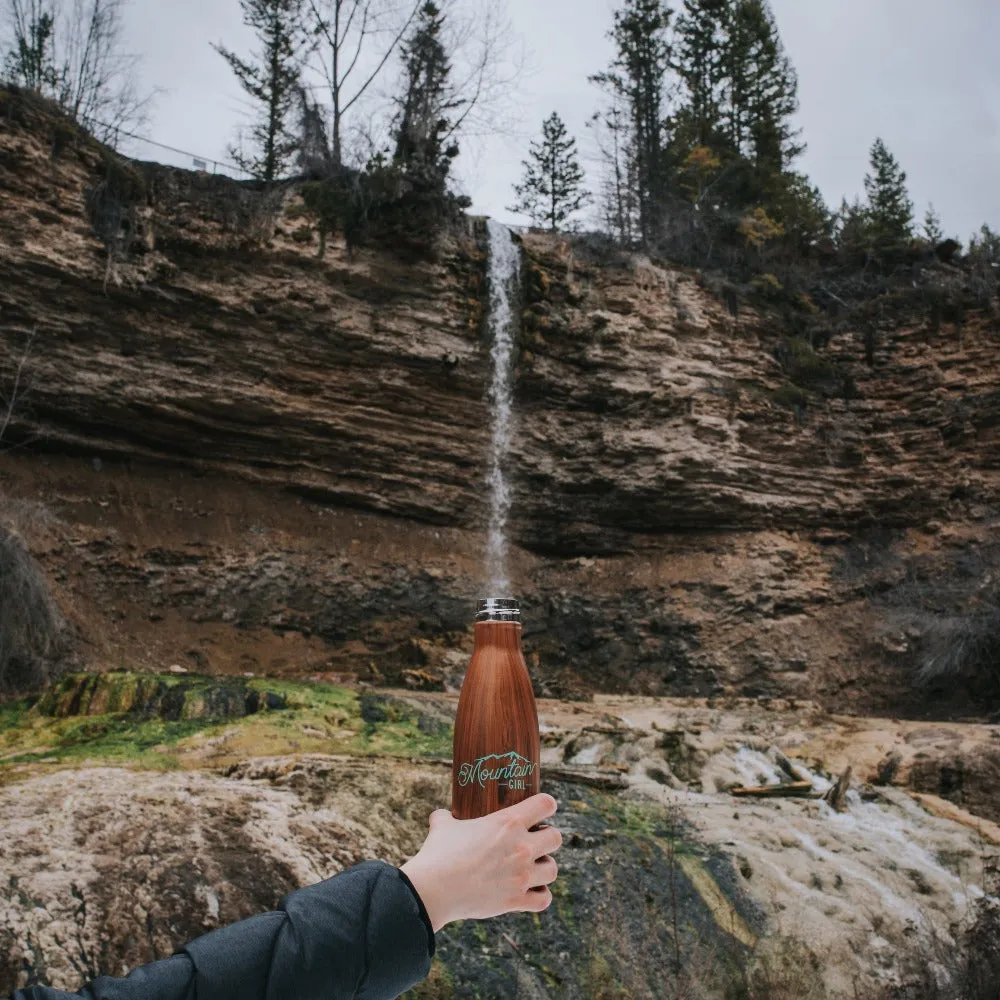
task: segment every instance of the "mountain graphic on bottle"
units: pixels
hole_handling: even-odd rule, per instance
[[[464,762],[460,765],[457,779],[460,786],[464,787],[471,783],[477,783],[482,789],[488,781],[496,781],[501,788],[522,789],[526,788],[525,780],[530,777],[536,766],[534,762],[514,751],[502,755],[491,754],[472,762]]]
[[[539,791],[539,730],[533,689],[521,648],[520,608],[515,600],[491,599],[480,603],[477,615],[475,649],[461,690],[455,728],[452,813],[459,819],[477,818],[525,799]]]

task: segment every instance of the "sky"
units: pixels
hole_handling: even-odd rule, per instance
[[[831,207],[862,193],[870,145],[880,135],[906,171],[919,219],[932,201],[948,234],[966,240],[984,221],[1000,229],[1000,62],[995,55],[1000,33],[1000,1],[989,0],[771,0],[782,38],[799,77],[799,123],[808,148],[797,164],[817,184]],[[607,36],[614,0],[484,0],[505,5],[515,33],[514,54],[526,68],[507,90],[504,134],[466,140],[455,174],[456,185],[473,199],[473,211],[509,222],[525,222],[508,210],[529,144],[550,112],[558,111],[578,140],[592,187],[597,185],[597,158],[587,121],[601,100],[587,76],[606,67],[612,51]],[[224,159],[226,146],[246,118],[248,106],[225,62],[209,45],[218,40],[241,53],[251,48],[252,38],[241,23],[239,0],[133,0],[128,19],[129,43],[143,58],[143,81],[159,90],[147,135],[162,143],[209,158]],[[139,146],[140,155],[190,167],[190,157]]]

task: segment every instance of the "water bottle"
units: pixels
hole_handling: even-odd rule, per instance
[[[532,685],[522,651],[520,607],[516,600],[492,598],[479,602],[475,627],[475,649],[461,689],[454,734],[452,814],[459,819],[477,818],[516,803],[540,792],[540,744],[537,711]]]

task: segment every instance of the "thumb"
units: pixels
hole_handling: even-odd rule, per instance
[[[445,809],[438,809],[431,812],[429,823],[431,831],[440,827],[445,823],[453,819],[451,812]]]

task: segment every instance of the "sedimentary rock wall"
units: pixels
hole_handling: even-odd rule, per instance
[[[65,135],[46,108],[8,92],[0,112],[0,336],[9,377],[27,342],[30,390],[14,415],[0,483],[10,494],[43,499],[61,520],[38,533],[34,543],[99,662],[123,658],[161,667],[184,657],[220,670],[343,670],[399,679],[404,669],[446,680],[466,647],[470,603],[480,589],[487,413],[484,397],[488,351],[482,333],[484,248],[475,223],[447,235],[429,260],[402,260],[387,246],[349,254],[334,243],[323,261],[293,185],[265,203],[239,184],[146,165],[127,256],[111,266],[88,218],[88,196],[108,173],[101,150]],[[527,636],[541,684],[556,692],[596,688],[685,693],[801,694],[857,704],[898,703],[921,649],[906,607],[891,615],[878,601],[913,576],[914,560],[936,560],[947,573],[989,536],[1000,466],[1000,397],[994,380],[1000,342],[988,316],[970,316],[962,332],[909,323],[882,336],[871,367],[856,331],[837,333],[814,364],[830,387],[819,393],[792,384],[786,331],[774,317],[744,307],[737,318],[693,274],[639,257],[609,254],[578,240],[527,235],[516,391],[518,426],[513,455],[515,584],[532,611]]]

